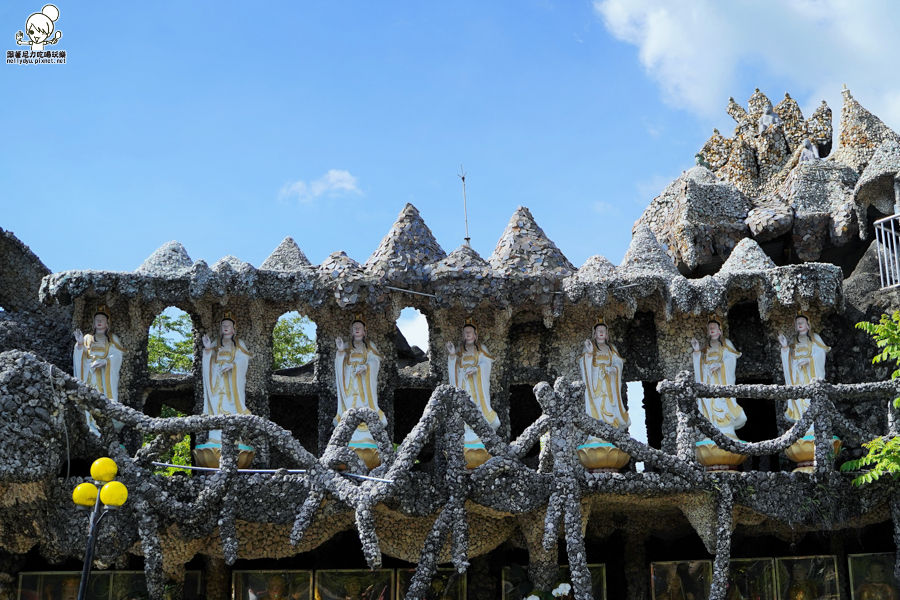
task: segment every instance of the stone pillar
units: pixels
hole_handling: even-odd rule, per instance
[[[230,571],[223,558],[210,556],[204,556],[204,561],[206,568],[206,595],[208,600],[230,600],[231,596],[231,584]]]
[[[841,531],[834,531],[829,535],[830,551],[836,557],[837,563],[837,570],[838,580],[840,584],[838,591],[840,600],[851,600],[849,574],[846,551],[843,536]]]
[[[625,532],[624,539],[624,553],[625,573],[627,585],[627,600],[650,600],[650,592],[648,584],[649,576],[646,560],[645,542],[646,534],[634,532]]]
[[[543,546],[544,528],[544,520],[546,516],[546,507],[517,517],[525,539],[529,556],[528,573],[529,579],[535,588],[548,591],[552,589],[557,580],[559,568],[558,562],[558,544],[554,544],[551,550],[545,550]]]
[[[495,600],[500,597],[500,591],[497,579],[491,575],[489,558],[486,555],[470,559],[470,568],[468,569],[467,588],[467,598],[471,600]]]

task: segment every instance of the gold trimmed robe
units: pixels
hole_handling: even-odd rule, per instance
[[[473,402],[478,408],[490,427],[496,431],[501,424],[497,414],[492,408],[490,398],[490,377],[492,365],[495,360],[482,345],[476,343],[473,352],[467,352],[464,347],[458,349],[457,354],[453,354],[448,357],[448,372],[450,385],[454,386],[468,393]],[[480,439],[466,423],[465,428],[465,442],[468,447],[483,447]],[[474,374],[468,376],[465,372],[470,366],[476,369]]]
[[[579,363],[582,380],[585,385],[585,409],[588,416],[605,422],[622,431],[627,431],[631,424],[631,420],[625,408],[621,397],[622,377],[624,363],[615,346],[609,343],[605,350],[599,349],[592,341],[592,352],[582,352]],[[590,435],[584,445],[602,443],[605,441]],[[608,367],[613,367],[614,371],[610,373],[605,372]]]
[[[119,339],[115,334],[108,336],[105,343],[97,341],[92,334],[86,334],[84,338],[84,343],[80,349],[76,343],[73,355],[73,370],[75,377],[98,390],[111,400],[118,402],[118,390],[119,376],[124,354],[124,350]],[[89,412],[85,411],[89,431],[100,437],[100,431],[95,421]],[[106,366],[91,370],[90,366],[95,360],[107,360]]]
[[[795,338],[787,348],[781,348],[782,363],[786,385],[793,386],[810,384],[814,378],[824,378],[826,354],[830,349],[822,340],[818,334],[810,332],[807,336],[807,341],[801,345]],[[787,402],[786,418],[793,423],[800,420],[810,405],[810,399],[792,399]],[[799,366],[799,362],[804,359],[809,359],[809,364],[803,367]],[[806,434],[810,435],[815,432],[812,424]]]
[[[335,371],[338,402],[338,412],[332,423],[337,426],[345,412],[352,408],[361,407],[375,410],[384,426],[388,425],[386,419],[378,404],[377,390],[378,378],[382,356],[373,342],[368,342],[368,347],[356,348],[352,340],[346,349],[335,356]],[[350,446],[376,448],[377,444],[372,437],[366,424],[362,422],[351,437]],[[366,364],[367,370],[361,374],[356,374],[356,368]]]
[[[204,396],[204,414],[211,415],[236,414],[252,414],[246,406],[246,375],[251,355],[240,339],[228,349],[218,345],[209,350],[205,349],[202,361]],[[212,430],[209,434],[208,443],[216,444],[221,442],[221,430]],[[225,374],[220,371],[225,364],[232,364],[232,369]]]
[[[700,350],[693,352],[693,363],[696,382],[711,385],[735,385],[736,360],[741,356],[729,339],[721,338],[718,349],[714,350],[707,346]],[[741,406],[732,398],[697,398],[698,407],[702,415],[727,436],[737,440],[736,430],[746,425],[746,416]],[[716,372],[712,371],[715,364],[720,367]]]

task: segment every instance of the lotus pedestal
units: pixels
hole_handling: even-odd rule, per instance
[[[799,439],[785,450],[785,453],[789,459],[797,463],[797,467],[793,472],[813,473],[815,470],[815,435],[808,435]],[[842,441],[836,436],[832,436],[834,453],[836,456],[842,445]]]
[[[730,452],[720,448],[711,439],[707,439],[696,443],[695,448],[695,455],[698,461],[709,472],[738,472],[735,467],[739,466],[745,462],[748,456]]]
[[[221,449],[221,445],[217,443],[207,443],[196,446],[193,452],[194,459],[196,464],[201,467],[218,469],[220,464]],[[237,459],[237,465],[238,469],[247,469],[251,464],[255,455],[255,451],[253,447],[239,443],[239,451]]]
[[[630,455],[622,451],[612,444],[607,442],[592,442],[577,447],[577,451],[580,462],[590,473],[618,473],[620,469],[626,465],[630,459]]]

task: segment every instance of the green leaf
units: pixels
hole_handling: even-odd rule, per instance
[[[295,312],[291,312],[281,316],[275,326],[273,332],[273,370],[289,368],[303,365],[309,362],[315,353],[315,341],[309,338],[304,331],[304,327],[312,324],[309,319]]]

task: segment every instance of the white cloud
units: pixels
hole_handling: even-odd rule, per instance
[[[595,212],[602,215],[613,216],[617,216],[621,214],[620,210],[612,204],[606,201],[598,200],[593,203],[593,207]]]
[[[410,346],[417,346],[425,352],[428,352],[428,325],[426,317],[421,313],[415,309],[409,308],[404,308],[397,322],[397,326],[406,339]]]
[[[278,196],[282,199],[296,198],[301,202],[311,202],[322,196],[335,197],[348,194],[363,194],[357,186],[357,178],[345,170],[330,169],[325,175],[307,184],[303,179],[285,185]]]
[[[740,78],[754,69],[795,88],[791,90],[762,90],[776,103],[783,91],[790,91],[800,102],[807,116],[824,97],[839,118],[841,85],[846,83],[858,101],[889,124],[900,123],[900,80],[893,76],[895,59],[900,51],[900,36],[896,35],[896,24],[900,19],[900,3],[884,0],[853,2],[841,0],[797,0],[793,2],[692,0],[594,0],[594,10],[614,37],[637,47],[639,57],[648,74],[659,83],[664,101],[706,117],[720,117],[730,95],[743,104],[747,99],[737,97]]]

